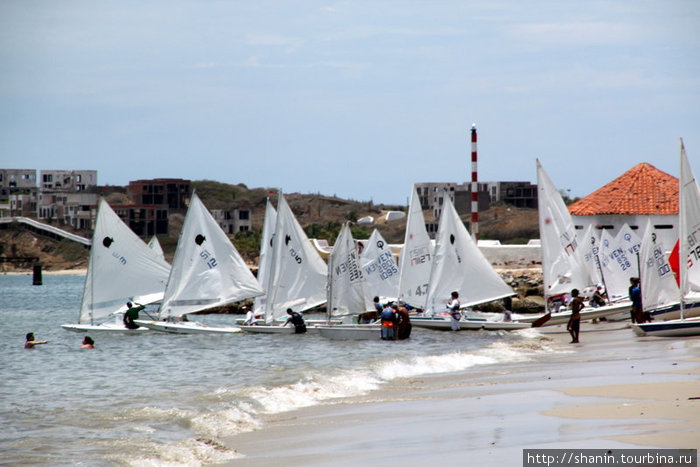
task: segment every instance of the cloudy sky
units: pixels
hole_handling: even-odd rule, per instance
[[[479,180],[536,180],[535,158],[539,158],[557,187],[583,197],[643,161],[677,177],[679,138],[683,136],[694,170],[700,175],[700,5],[697,0],[520,1],[516,0],[403,1],[179,1],[89,1],[7,0],[0,2],[0,166],[5,168],[97,169],[99,184],[124,185],[134,179],[172,177],[281,188],[286,192],[319,193],[379,203],[406,203],[413,182],[465,182],[471,178],[469,128],[475,122],[479,133]]]

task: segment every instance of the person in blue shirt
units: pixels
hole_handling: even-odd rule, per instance
[[[642,304],[640,282],[639,278],[633,277],[629,279],[631,284],[628,290],[630,300],[632,301],[632,307],[630,312],[631,318],[632,323],[640,323],[644,322],[644,316],[642,310]]]
[[[394,309],[390,304],[385,307],[382,312],[380,316],[381,322],[381,340],[395,340],[395,329],[397,321],[397,315]]]

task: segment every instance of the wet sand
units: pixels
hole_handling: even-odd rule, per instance
[[[570,353],[548,354],[531,361],[476,368],[461,372],[400,380],[366,396],[339,400],[322,405],[270,416],[260,430],[231,437],[225,440],[226,446],[242,455],[226,465],[235,466],[301,465],[308,466],[370,466],[481,465],[522,465],[522,449],[570,448],[577,449],[664,448],[700,448],[700,338],[669,339],[636,337],[626,323],[598,323],[582,323],[581,344],[568,344],[570,338],[562,326],[542,328],[540,337],[533,338],[537,344],[565,347]]]

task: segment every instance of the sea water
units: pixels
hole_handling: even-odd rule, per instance
[[[0,275],[0,342],[2,353],[0,361],[0,464],[49,465],[197,465],[219,463],[239,456],[220,442],[223,437],[259,428],[262,417],[343,398],[366,394],[400,378],[459,371],[536,358],[540,353],[553,351],[530,330],[514,332],[450,332],[415,329],[406,341],[332,341],[311,333],[296,335],[235,334],[227,335],[178,335],[150,331],[137,334],[94,334],[96,350],[80,349],[83,335],[61,329],[61,324],[76,322],[82,294],[84,275],[44,275],[44,285],[33,287],[31,275]],[[233,325],[233,315],[198,315],[191,318],[212,325]],[[50,341],[33,349],[23,349],[24,339],[27,332],[33,332],[36,339]]]

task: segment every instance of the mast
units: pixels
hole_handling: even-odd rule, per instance
[[[686,236],[687,234],[687,227],[688,220],[685,215],[684,186],[686,176],[685,172],[687,161],[683,139],[681,137],[681,146],[680,157],[681,161],[680,166],[681,173],[679,179],[679,265],[680,285],[679,289],[680,293],[680,319],[684,319],[684,302],[683,298],[688,290],[688,244]],[[693,177],[692,183],[697,183]]]

